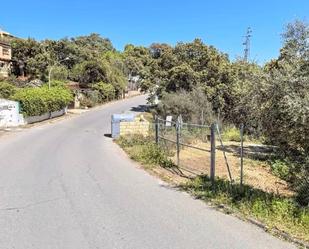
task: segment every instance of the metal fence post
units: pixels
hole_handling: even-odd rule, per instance
[[[216,125],[215,123],[211,125],[211,134],[210,138],[211,142],[211,161],[210,174],[210,178],[213,185],[214,185],[215,179],[215,166],[216,150],[215,133],[217,123]]]
[[[240,130],[241,145],[240,150],[240,184],[242,187],[243,183],[243,141],[244,125],[242,124],[241,123]]]
[[[177,158],[177,166],[179,166],[180,160],[180,126],[179,117],[176,122],[176,142]]]
[[[155,141],[158,146],[159,143],[159,120],[157,114],[155,117]]]

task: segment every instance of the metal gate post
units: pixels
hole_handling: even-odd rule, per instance
[[[179,119],[177,119],[176,124],[176,142],[177,158],[177,166],[179,166],[180,160],[180,124]]]
[[[215,123],[211,125],[211,134],[210,138],[211,142],[211,157],[210,177],[212,184],[213,186],[215,182],[215,166],[216,150],[215,133],[217,123],[216,125]]]
[[[244,128],[244,124],[241,124],[240,131],[241,142],[240,153],[240,184],[242,187],[243,183],[243,138]]]
[[[155,117],[155,141],[158,146],[159,143],[159,120],[157,114]]]

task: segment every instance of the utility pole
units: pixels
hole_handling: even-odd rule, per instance
[[[245,48],[244,49],[244,55],[243,60],[246,62],[248,62],[250,55],[250,38],[252,37],[251,32],[252,34],[252,31],[250,27],[248,27],[246,32],[245,39],[244,43],[243,44]]]

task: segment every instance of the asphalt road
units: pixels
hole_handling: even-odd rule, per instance
[[[248,249],[269,248],[274,249],[295,248],[291,244],[282,241],[266,233],[254,225],[246,223],[236,218],[214,210],[199,200],[195,200],[188,195],[169,188],[159,180],[140,169],[126,156],[110,138],[103,135],[110,132],[110,117],[112,113],[119,113],[145,102],[145,97],[140,96],[93,110],[74,118],[32,128],[0,139],[0,249],[7,249],[161,249],[226,248],[230,249],[243,248]]]

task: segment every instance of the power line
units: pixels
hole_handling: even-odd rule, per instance
[[[250,57],[250,38],[252,37],[251,32],[252,34],[252,31],[250,27],[248,27],[246,32],[245,39],[244,43],[243,44],[245,48],[244,49],[244,55],[243,59],[245,62],[249,62],[248,61]]]

